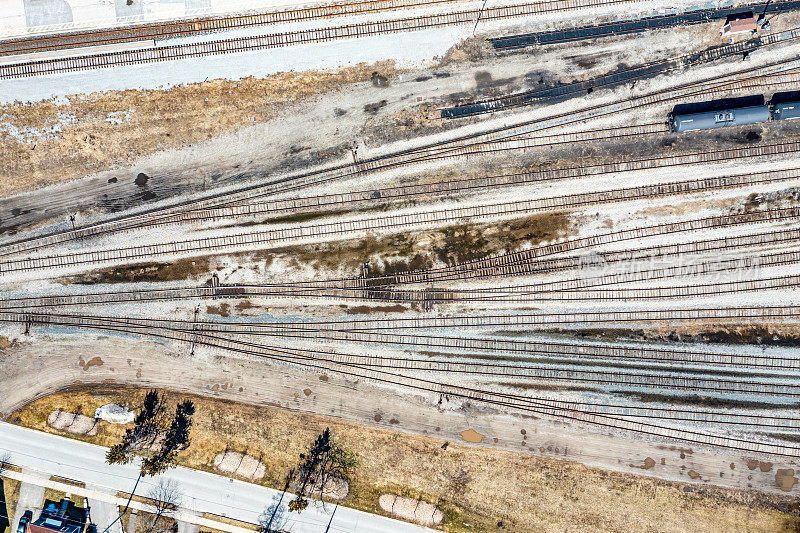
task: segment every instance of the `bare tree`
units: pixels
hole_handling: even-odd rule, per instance
[[[6,452],[0,455],[0,475],[2,474],[12,465],[11,460],[11,456],[10,452]]]
[[[182,497],[182,492],[178,483],[172,479],[160,479],[156,485],[149,491],[148,498],[157,511],[152,522],[154,527],[161,517],[169,517],[176,511],[180,504]]]

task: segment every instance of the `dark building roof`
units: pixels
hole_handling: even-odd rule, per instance
[[[724,32],[734,33],[749,32],[757,29],[757,21],[752,13],[739,13],[741,14],[729,15],[723,28]]]
[[[58,502],[47,500],[41,513],[37,520],[28,525],[28,531],[31,533],[82,533],[86,522],[86,514],[85,510],[74,505],[67,497]]]

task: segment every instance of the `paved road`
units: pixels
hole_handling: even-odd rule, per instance
[[[0,423],[0,454],[7,452],[11,454],[10,463],[75,480],[82,481],[95,487],[103,487],[113,494],[119,491],[130,491],[134,486],[138,473],[138,465],[106,465],[105,458],[106,448],[5,423]],[[136,494],[147,494],[160,478],[172,479],[179,484],[183,496],[182,500],[184,508],[199,513],[205,512],[257,524],[259,517],[280,493],[272,489],[186,468],[179,467],[168,471],[164,476],[142,479]],[[430,532],[430,529],[343,507],[339,507],[329,531],[339,533]],[[287,513],[286,528],[294,533],[320,533],[325,531],[333,508],[329,505],[327,510],[312,504],[301,514]],[[290,498],[286,497],[281,506],[284,511]]]
[[[29,510],[33,512],[35,519],[43,503],[44,493],[44,488],[30,483],[22,483],[20,487],[20,493],[12,523],[11,531],[15,532],[22,516],[25,511]]]

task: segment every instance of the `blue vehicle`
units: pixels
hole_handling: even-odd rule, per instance
[[[17,533],[25,533],[28,525],[32,519],[32,511],[28,510],[24,512],[24,513],[19,522],[19,524],[17,529]]]

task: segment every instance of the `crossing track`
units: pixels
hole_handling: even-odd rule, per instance
[[[0,65],[0,79],[9,79],[110,67],[133,65],[188,58],[199,58],[232,53],[263,50],[308,43],[317,43],[345,39],[413,31],[434,28],[474,24],[479,15],[482,21],[502,20],[554,12],[631,3],[633,0],[549,0],[551,1],[458,10],[442,13],[355,23],[339,26],[202,42],[158,46],[139,50],[123,50],[102,54],[60,58]],[[298,11],[295,20],[307,20],[309,16]],[[293,20],[288,18],[282,22]]]
[[[192,223],[257,216],[275,216],[284,213],[317,213],[321,211],[345,211],[416,198],[464,194],[547,181],[606,175],[623,172],[750,158],[757,154],[789,153],[785,147],[773,146],[764,150],[750,148],[633,160],[597,165],[536,171],[505,175],[458,179],[422,184],[326,195],[257,202],[185,212],[122,226],[116,225],[116,232],[182,223]],[[567,210],[600,204],[705,192],[800,179],[800,167],[773,171],[717,177],[578,194],[531,200],[529,209],[543,211]],[[112,231],[106,224],[17,242],[0,248],[0,257],[66,243]]]
[[[462,223],[467,220],[489,220],[506,217],[519,216],[541,210],[541,205],[535,199],[433,210],[293,226],[280,229],[271,229],[230,235],[201,237],[188,240],[84,252],[77,252],[41,257],[10,259],[0,262],[0,274],[24,271],[29,272],[51,268],[70,267],[90,264],[95,267],[106,264],[120,262],[142,262],[158,257],[173,255],[191,255],[225,253],[294,244],[309,240],[355,238],[372,232],[401,231],[414,228],[422,228],[445,224]],[[769,155],[800,151],[800,141],[778,145],[773,145],[724,151],[732,155],[744,150],[749,154]],[[724,225],[727,221],[755,219],[772,216],[796,216],[798,209],[791,208],[787,210],[757,211],[723,217]],[[681,230],[681,222],[663,227],[675,227],[670,232],[700,229],[689,226]],[[539,247],[519,253],[527,254],[542,253],[548,247]],[[570,251],[565,241],[550,246],[562,248],[558,252]],[[593,240],[608,238],[607,234],[589,238]],[[700,159],[704,160],[708,154],[699,154]],[[649,235],[642,233],[636,237],[641,238]],[[721,157],[716,151],[712,157]],[[473,266],[483,266],[481,262]]]
[[[235,332],[244,333],[252,331],[282,335],[288,332],[304,334],[315,331],[382,332],[386,331],[447,329],[452,328],[473,328],[494,331],[509,327],[523,327],[535,330],[559,328],[570,328],[621,327],[627,325],[647,325],[667,323],[673,325],[699,321],[716,324],[745,323],[754,320],[772,324],[784,323],[795,324],[800,320],[800,305],[780,306],[720,307],[691,307],[655,309],[583,311],[575,310],[533,312],[525,309],[517,310],[511,313],[489,313],[479,316],[470,315],[426,316],[417,318],[401,317],[374,319],[331,319],[307,321],[250,323],[235,324]],[[2,311],[3,315],[14,317],[14,322],[25,323],[40,315],[34,312]],[[193,328],[198,331],[202,330],[204,322],[195,322]],[[234,324],[218,323],[214,327],[234,327]],[[132,324],[134,319],[120,319]]]
[[[718,367],[730,370],[763,370],[775,372],[800,372],[800,358],[762,352],[742,353],[728,353],[715,351],[711,348],[704,350],[656,346],[637,343],[631,345],[583,342],[532,341],[506,338],[411,334],[341,329],[306,329],[303,323],[297,324],[298,329],[284,329],[276,333],[271,324],[248,321],[227,321],[223,323],[210,321],[190,321],[132,318],[124,322],[129,325],[198,331],[216,335],[236,335],[248,338],[282,338],[289,339],[304,338],[345,343],[376,344],[417,351],[446,350],[454,355],[464,352],[495,355],[500,354],[519,360],[558,361],[590,361],[637,366],[650,365],[673,367]],[[12,320],[30,322],[37,316],[50,316],[40,311],[4,310],[0,315],[7,314]],[[112,321],[119,320],[112,317],[98,317]]]
[[[784,289],[800,286],[800,276],[793,275],[709,283],[698,283],[661,287],[615,288],[597,288],[613,285],[726,272],[749,272],[757,268],[800,264],[800,250],[745,258],[640,270],[591,278],[576,278],[569,280],[537,284],[507,285],[489,288],[467,289],[428,288],[421,290],[405,290],[370,287],[350,288],[305,284],[227,285],[87,293],[68,295],[9,298],[0,300],[0,309],[58,308],[65,306],[213,298],[318,298],[348,300],[435,303],[470,302],[501,303],[524,303],[554,301],[585,301],[589,300],[616,301],[680,298],[719,295],[734,292],[747,292]]]
[[[0,320],[7,321],[32,320],[41,325],[54,325],[78,327],[138,335],[165,340],[197,344],[213,349],[310,369],[336,373],[354,379],[365,379],[386,385],[474,401],[552,417],[669,439],[751,452],[796,457],[800,449],[792,444],[761,440],[755,435],[748,439],[676,427],[657,419],[643,421],[596,411],[582,403],[528,396],[505,394],[437,381],[428,378],[398,374],[387,370],[372,368],[353,361],[353,357],[332,352],[278,348],[230,340],[192,331],[173,330],[150,327],[143,328],[129,325],[126,319],[110,321],[93,317],[58,315],[16,316],[2,313]]]
[[[173,21],[162,23],[139,24],[116,28],[76,31],[54,35],[50,34],[32,37],[12,38],[0,42],[0,55],[22,54],[45,50],[61,50],[78,47],[104,45],[143,40],[162,40],[180,37],[299,21],[325,19],[409,8],[447,6],[460,0],[370,0],[335,2],[300,9],[289,9],[224,16],[214,16]]]
[[[352,164],[336,166],[328,169],[278,179],[265,184],[257,184],[235,191],[220,193],[204,198],[197,198],[165,208],[128,216],[79,229],[73,232],[62,232],[9,243],[1,248],[9,253],[33,249],[146,224],[158,224],[159,219],[186,212],[246,203],[265,196],[320,184],[333,180],[350,178],[368,173],[410,164],[457,158],[506,150],[531,148],[531,140],[523,137],[564,125],[581,122],[631,109],[670,101],[694,95],[712,96],[719,91],[725,94],[734,86],[743,91],[752,85],[758,87],[764,82],[764,76],[778,76],[773,81],[779,84],[800,82],[800,59],[787,62],[783,61],[686,85],[633,98],[634,105],[627,99],[609,104],[604,104],[572,113],[568,113],[445,141]],[[617,135],[625,135],[624,130],[612,128]],[[784,80],[787,75],[791,80]]]
[[[728,57],[753,52],[761,47],[790,42],[800,37],[800,28],[784,32],[780,32],[730,44],[712,47],[708,49],[678,57],[655,61],[633,67],[623,68],[585,80],[580,80],[521,92],[475,102],[464,103],[454,106],[440,109],[440,118],[449,119],[461,118],[520,107],[553,99],[560,99],[571,95],[575,96],[600,88],[612,88],[625,84],[685,69],[691,66],[706,64]]]

